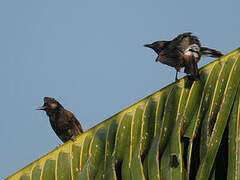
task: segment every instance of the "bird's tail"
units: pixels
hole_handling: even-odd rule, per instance
[[[200,78],[200,77],[198,69],[197,62],[196,63],[195,59],[193,55],[191,55],[186,59],[185,60],[185,67],[184,72],[191,75],[194,79],[195,80],[201,79]]]
[[[204,55],[216,58],[218,58],[224,55],[219,51],[216,51],[216,50],[205,47],[201,47],[200,52],[201,55]]]

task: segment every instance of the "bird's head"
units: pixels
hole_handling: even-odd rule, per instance
[[[152,49],[158,54],[163,50],[165,46],[167,41],[155,41],[157,42],[153,42],[152,44],[145,44],[144,47],[147,47]]]
[[[48,97],[44,97],[44,102],[43,106],[37,108],[37,110],[41,110],[46,111],[47,114],[50,115],[59,111],[59,110],[62,106],[60,103],[53,98]]]

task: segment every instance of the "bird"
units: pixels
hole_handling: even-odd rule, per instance
[[[44,110],[49,118],[51,126],[54,131],[57,135],[63,142],[64,143],[71,139],[72,140],[74,141],[76,136],[82,133],[83,133],[83,129],[81,125],[73,113],[65,109],[64,108],[58,101],[53,98],[49,97],[44,97],[44,102],[43,106],[37,108],[37,110]]]
[[[146,44],[143,46],[153,49],[158,55],[158,56],[155,61],[158,62],[168,65],[175,68],[176,70],[175,80],[177,81],[178,80],[177,76],[180,69],[184,67],[184,71],[186,74],[190,74],[194,79],[194,80],[198,80],[200,78],[197,64],[200,60],[201,56],[207,56],[215,58],[218,58],[224,55],[219,51],[205,47],[202,47],[199,40],[197,36],[193,36],[191,32],[186,32],[179,35],[172,40],[168,41],[158,41],[154,42],[151,44]]]

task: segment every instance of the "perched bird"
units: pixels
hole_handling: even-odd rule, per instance
[[[214,50],[206,47],[201,47],[200,41],[199,41],[198,37],[191,35],[193,33],[189,32],[187,32],[177,36],[177,37],[170,41],[158,41],[151,43],[153,44],[147,44],[143,46],[148,47],[154,50],[158,55],[157,59],[155,60],[175,68],[176,69],[176,73],[175,80],[178,80],[177,75],[181,68],[185,66],[184,72],[191,75],[195,80],[199,79],[199,74],[197,64],[199,61],[202,55],[204,55],[216,58],[223,56],[223,54],[219,51]]]
[[[48,116],[49,116],[50,122],[51,125],[54,131],[57,135],[64,143],[69,140],[72,139],[73,141],[75,137],[81,133],[83,133],[83,130],[79,122],[72,112],[69,111],[65,109],[64,108],[60,103],[53,98],[48,97],[44,97],[44,105],[36,109],[45,111]]]

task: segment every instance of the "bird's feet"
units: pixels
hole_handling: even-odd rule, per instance
[[[181,70],[176,69],[175,80],[176,81],[178,81],[178,72]]]
[[[74,141],[76,140],[76,136],[74,134],[72,137],[71,135],[71,140]]]

